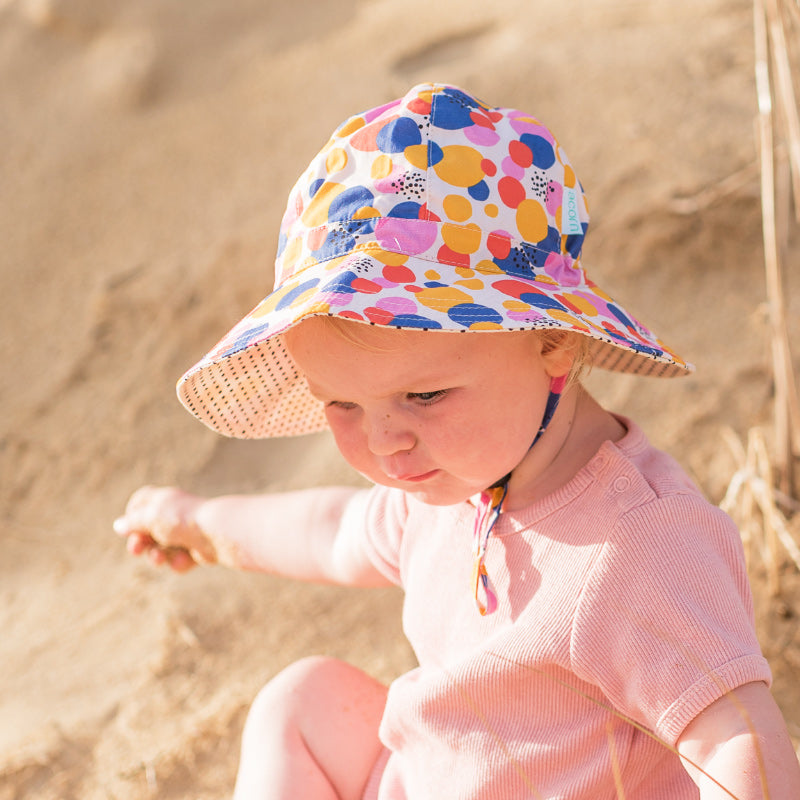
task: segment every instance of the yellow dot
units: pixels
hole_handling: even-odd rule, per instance
[[[482,235],[481,230],[477,224],[471,223],[466,226],[455,225],[444,223],[441,229],[443,239],[445,243],[449,248],[457,253],[466,254],[475,253],[480,246]]]
[[[361,245],[356,245],[356,249],[367,251],[369,255],[385,265],[395,266],[405,264],[408,259],[408,255],[400,253],[396,253],[385,250],[374,243],[368,241]]]
[[[444,211],[451,220],[458,222],[466,221],[472,214],[472,204],[468,199],[460,195],[452,194],[445,197],[443,203]]]
[[[474,270],[466,267],[456,266],[455,271],[457,275],[462,278],[467,279],[474,277]]]
[[[563,311],[556,309],[546,309],[546,313],[552,318],[569,324],[573,328],[577,330],[584,331],[589,330],[589,327],[597,327],[590,323],[583,325],[581,320]]]
[[[497,205],[492,203],[487,203],[484,207],[485,214],[492,218],[496,218],[499,212]]]
[[[467,289],[478,290],[483,290],[485,287],[484,281],[477,278],[473,278],[469,279],[457,280],[454,284],[462,286]]]
[[[438,281],[441,277],[440,273],[434,270],[429,270],[425,272],[425,277],[429,280],[434,281]]]
[[[345,150],[337,147],[331,150],[326,159],[326,167],[329,174],[330,174],[343,170],[347,164],[348,158],[347,154]]]
[[[564,296],[567,301],[571,304],[578,308],[582,313],[588,316],[596,316],[598,313],[597,309],[587,300],[583,297],[577,295],[565,293]]]
[[[285,286],[284,289],[269,296],[252,312],[250,316],[255,319],[272,312],[282,298],[297,287],[298,283],[294,281]],[[315,293],[315,287],[311,288],[297,297],[301,302],[312,297]]]
[[[404,155],[411,165],[421,170],[426,170],[428,166],[427,145],[423,144],[417,145],[410,145],[404,149]]]
[[[576,184],[576,177],[574,172],[569,165],[565,165],[564,186],[571,188],[575,188]]]
[[[353,219],[366,219],[373,218],[381,216],[380,212],[372,206],[365,206],[358,209],[353,215]]]
[[[532,243],[537,243],[546,238],[548,230],[548,224],[546,212],[540,203],[535,200],[529,198],[523,200],[517,208],[516,213],[517,227],[523,240]]]
[[[345,187],[341,184],[333,182],[326,182],[316,193],[303,213],[302,218],[303,223],[309,227],[316,227],[327,222],[328,211],[331,203],[335,197],[343,191]]]
[[[492,274],[501,275],[506,274],[499,266],[489,259],[480,261],[474,268],[478,273],[490,275]]]
[[[418,302],[428,307],[442,311],[446,311],[456,305],[472,302],[472,296],[452,287],[438,287],[434,288],[427,288],[415,294],[414,299]]]
[[[302,239],[298,238],[294,238],[289,241],[280,257],[280,270],[287,275],[294,273],[294,266],[302,251],[303,243]]]
[[[351,134],[365,125],[364,119],[360,117],[354,117],[346,122],[335,134],[340,137],[345,137]]]
[[[469,330],[502,330],[503,328],[502,324],[494,322],[486,321],[482,321],[480,322],[474,323],[469,326]]]
[[[510,311],[515,312],[522,312],[530,310],[531,307],[530,304],[517,300],[508,300],[503,302],[503,306]]]
[[[482,153],[472,147],[463,145],[450,145],[442,148],[443,157],[433,168],[440,179],[453,186],[468,188],[479,183],[484,179],[485,175],[481,165],[483,158]]]
[[[373,161],[371,168],[371,177],[374,179],[381,179],[386,177],[392,172],[392,160],[388,155],[382,154]]]
[[[330,310],[330,305],[321,300],[314,303],[309,306],[306,312],[308,315],[319,314],[327,314]],[[313,290],[300,296],[303,298],[313,295]]]

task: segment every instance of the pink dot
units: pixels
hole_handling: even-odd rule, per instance
[[[323,244],[327,235],[327,229],[321,226],[319,227],[310,229],[307,238],[308,248],[313,251],[317,250],[322,247]]]
[[[437,233],[437,226],[425,220],[412,221],[398,218],[385,217],[378,220],[375,230],[375,237],[381,247],[386,250],[409,255],[417,255],[429,249],[436,239]]]
[[[486,128],[479,125],[474,125],[463,130],[466,138],[474,144],[485,146],[491,146],[496,144],[500,138],[498,133],[491,128]]]
[[[376,303],[376,307],[386,311],[391,311],[393,315],[400,314],[412,314],[416,312],[417,308],[416,302],[408,298],[395,296],[390,296],[379,299]]]
[[[548,189],[546,201],[546,207],[549,213],[554,216],[558,209],[562,205],[563,195],[563,187],[558,182],[552,181],[548,185]]]
[[[345,306],[349,304],[353,297],[353,293],[339,293],[333,292],[324,296],[324,300],[331,306]]]
[[[510,157],[505,157],[501,163],[501,167],[504,174],[515,178],[520,179],[524,176],[524,172],[523,168],[516,164]]]

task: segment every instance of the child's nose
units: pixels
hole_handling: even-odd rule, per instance
[[[368,447],[373,454],[379,456],[386,456],[412,449],[416,441],[415,435],[400,419],[389,414],[382,414],[366,420],[366,431]]]

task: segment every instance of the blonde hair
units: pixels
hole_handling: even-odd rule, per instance
[[[591,367],[590,338],[580,333],[569,330],[548,328],[524,330],[516,332],[536,334],[542,343],[542,353],[544,354],[560,349],[570,354],[573,360],[568,377],[567,386],[578,383]],[[333,332],[351,343],[374,352],[379,352],[386,349],[372,343],[368,344],[358,332],[363,323],[333,315],[321,315],[313,318],[325,322]],[[389,328],[398,334],[398,342],[402,343],[401,335],[417,329]]]
[[[542,352],[547,353],[557,349],[561,349],[569,353],[573,359],[567,381],[567,387],[579,382],[590,370],[592,365],[591,358],[591,341],[589,337],[575,331],[556,329],[537,329],[535,331],[542,342]]]

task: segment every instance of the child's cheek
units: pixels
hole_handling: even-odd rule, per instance
[[[351,421],[342,418],[340,413],[328,414],[328,421],[338,449],[350,466],[360,472],[369,471],[369,453],[365,437],[359,425]]]

